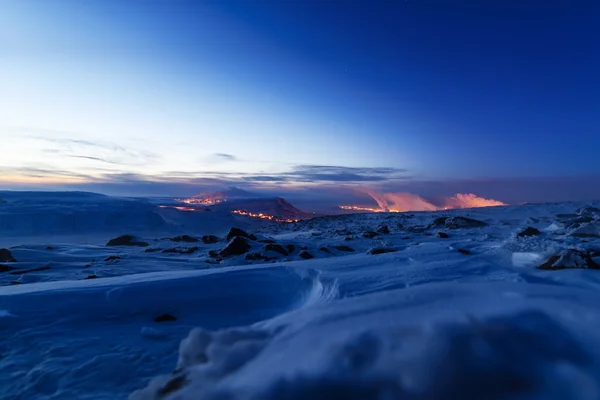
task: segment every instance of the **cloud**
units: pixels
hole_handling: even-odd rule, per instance
[[[236,161],[238,160],[236,156],[230,154],[222,153],[215,153],[212,155],[218,159],[220,159],[226,161]]]
[[[127,147],[107,140],[99,140],[77,139],[78,134],[73,132],[23,127],[0,127],[0,131],[21,141],[26,140],[32,144],[32,148],[37,147],[42,153],[50,154],[54,157],[64,157],[86,159],[101,162],[126,166],[144,166],[155,163],[161,159],[159,154],[137,148]]]

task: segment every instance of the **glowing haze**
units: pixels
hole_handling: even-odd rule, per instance
[[[501,201],[490,199],[486,199],[473,194],[459,194],[449,197],[443,198],[440,205],[436,205],[418,195],[410,193],[379,193],[367,189],[366,193],[374,199],[378,203],[378,208],[352,205],[343,205],[339,207],[344,210],[375,212],[395,212],[418,211],[434,211],[447,209],[472,208],[498,206],[507,205]]]

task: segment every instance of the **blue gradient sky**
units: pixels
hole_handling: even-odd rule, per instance
[[[147,181],[194,186],[205,184],[251,184],[255,186],[384,185],[403,190],[423,187],[420,182],[471,182],[492,181],[512,191],[504,196],[527,201],[510,182],[537,179],[568,184],[600,177],[600,73],[600,2],[594,1],[334,1],[64,1],[5,1],[0,4],[0,132],[2,139],[0,186],[11,188],[41,185],[130,185]],[[573,199],[583,196],[573,185]],[[167,195],[170,187],[159,186]]]

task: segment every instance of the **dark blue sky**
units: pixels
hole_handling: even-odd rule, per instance
[[[0,46],[5,59],[0,87],[12,100],[0,112],[1,132],[11,138],[10,156],[0,162],[1,182],[66,184],[156,181],[244,183],[295,186],[311,183],[407,186],[407,182],[532,179],[600,176],[600,164],[595,161],[600,145],[600,2],[594,1],[246,1],[103,1],[97,2],[28,0],[0,4]]]

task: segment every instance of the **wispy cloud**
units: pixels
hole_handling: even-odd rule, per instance
[[[143,166],[158,162],[161,158],[159,154],[138,148],[124,146],[110,141],[100,140],[79,139],[77,133],[54,130],[20,127],[0,127],[0,132],[21,141],[28,140],[43,153],[52,155],[56,157],[63,157],[85,159],[92,161],[128,166]]]
[[[237,157],[233,155],[224,153],[214,153],[213,156],[219,159],[226,161],[237,161]]]

